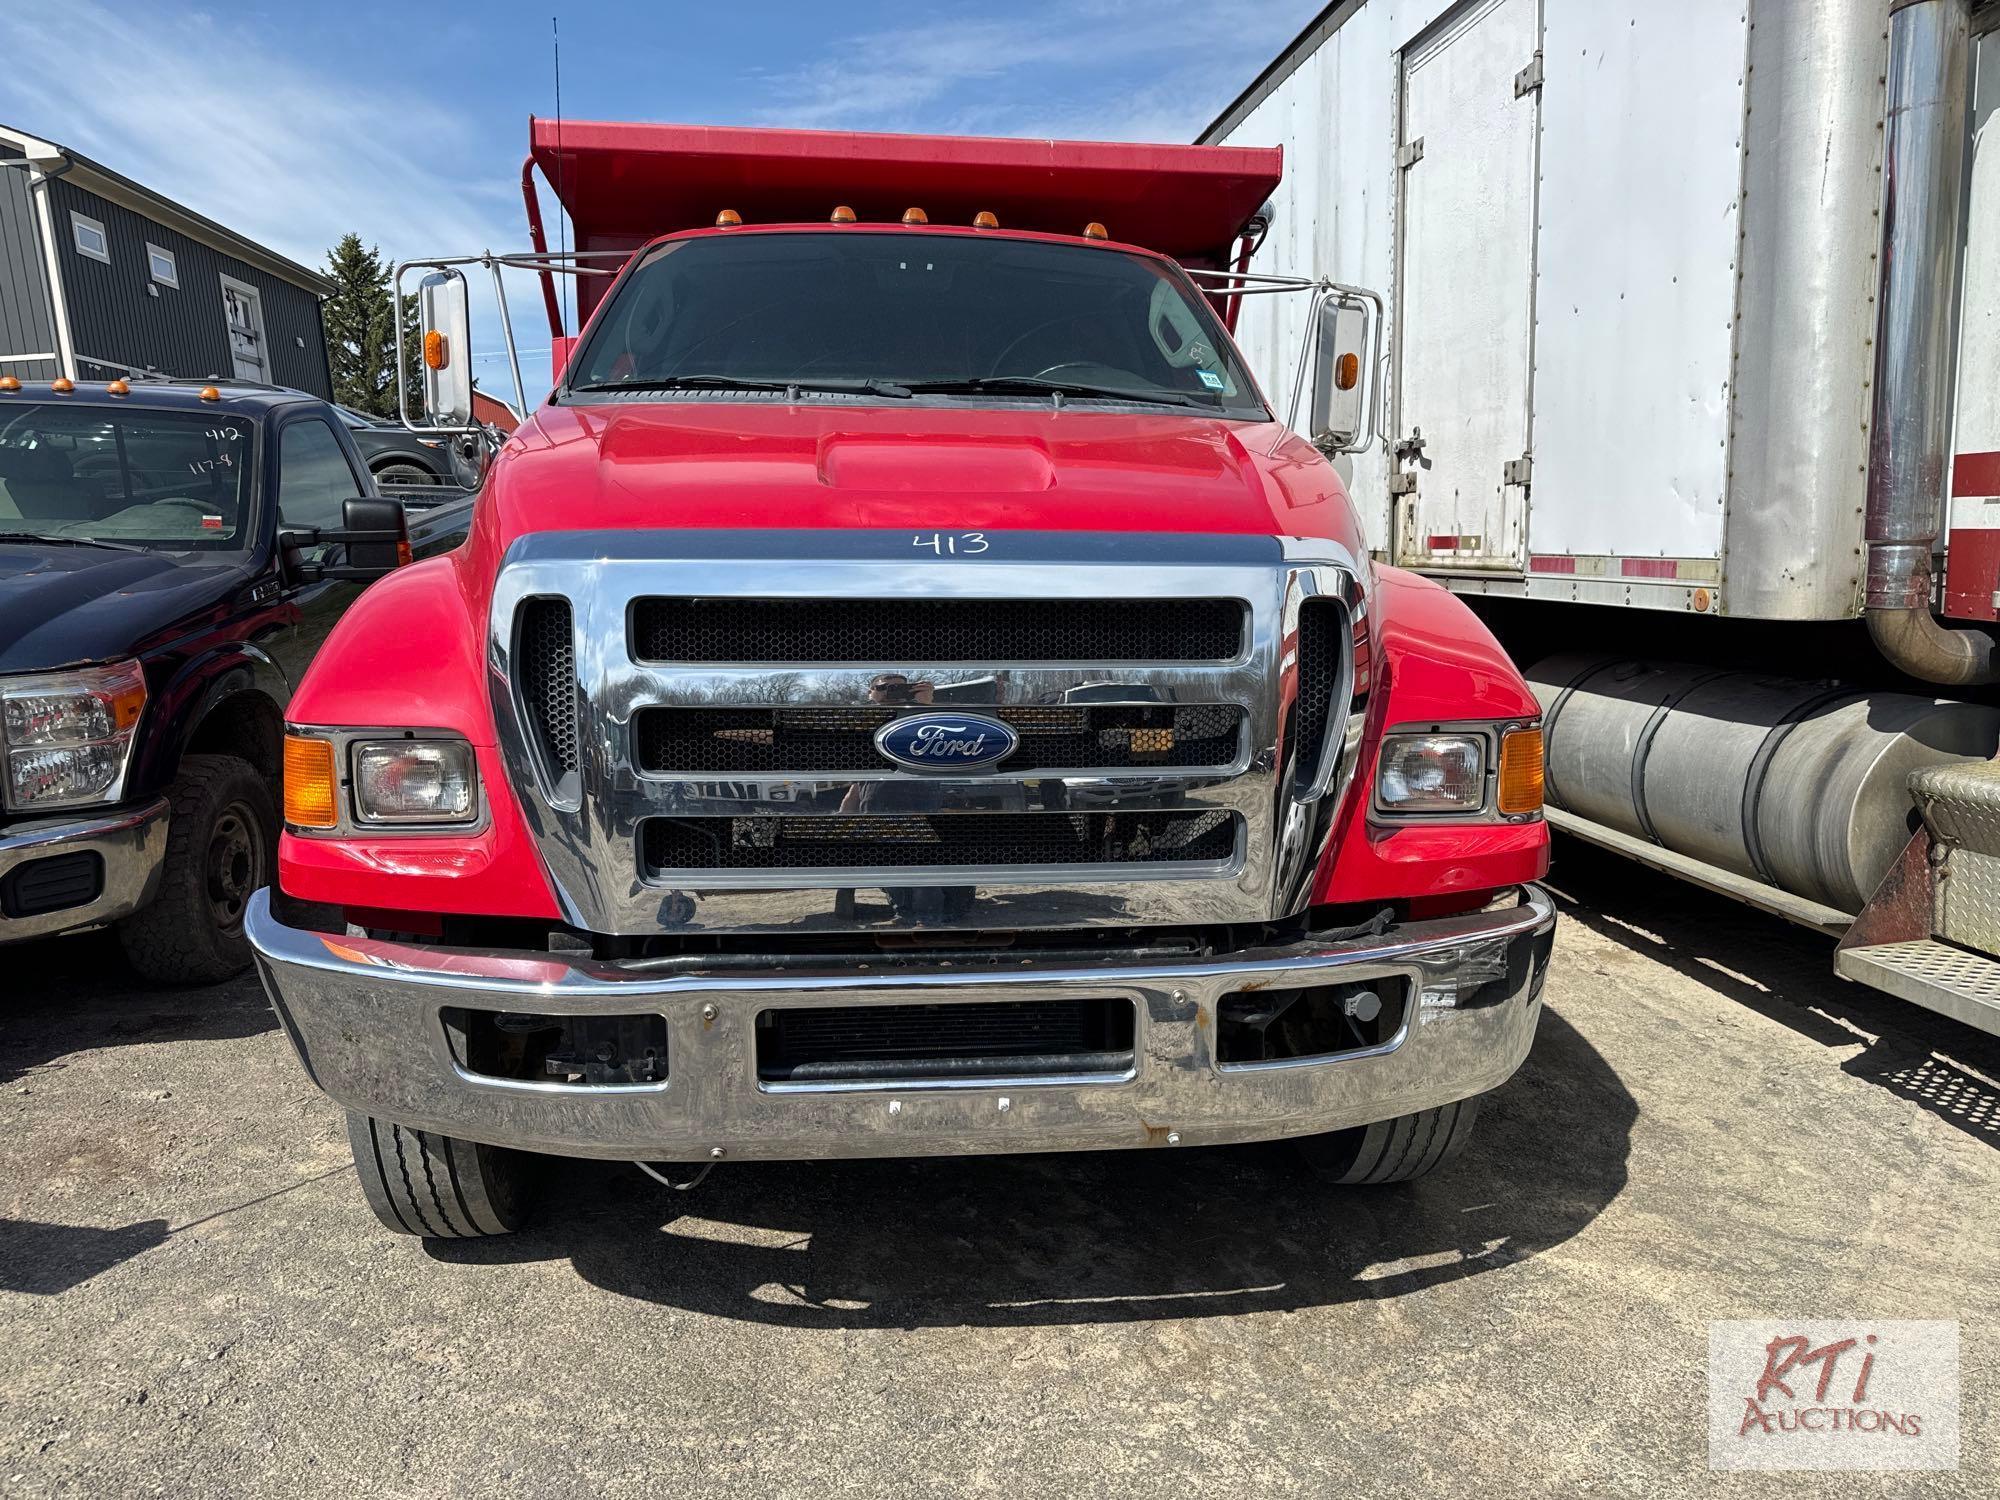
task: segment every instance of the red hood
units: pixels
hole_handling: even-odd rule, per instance
[[[1334,537],[1359,553],[1360,543],[1339,477],[1309,445],[1290,435],[1276,458],[1266,456],[1279,428],[1181,413],[1136,415],[1086,410],[728,403],[545,407],[516,433],[487,487],[487,541],[502,550],[518,534],[546,530],[657,528],[875,528],[1216,532]]]

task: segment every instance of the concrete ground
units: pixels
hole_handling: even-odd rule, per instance
[[[252,980],[181,994],[137,988],[99,936],[7,951],[0,992],[0,1495],[668,1495],[705,1491],[882,1495],[1993,1495],[1999,1487],[2000,1042],[1834,980],[1826,942],[1570,845],[1557,865],[1565,917],[1536,1052],[1488,1108],[1469,1154],[1426,1184],[1384,1191],[1329,1191],[1280,1148],[905,1163],[728,1166],[691,1195],[670,1194],[626,1166],[558,1164],[537,1227],[509,1241],[434,1248],[381,1233],[359,1200],[338,1112],[308,1087]],[[1961,1318],[1964,1452],[1958,1473],[1718,1475],[1706,1468],[1705,1363],[1709,1320],[1763,1315]]]

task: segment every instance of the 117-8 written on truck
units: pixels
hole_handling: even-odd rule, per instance
[[[266,893],[248,919],[263,978],[309,1075],[346,1108],[363,1189],[386,1226],[434,1237],[501,1232],[521,1222],[529,1153],[687,1162],[1188,1146],[1296,1136],[1336,1182],[1393,1182],[1423,1175],[1465,1144],[1479,1099],[1514,1072],[1532,1044],[1551,932],[1537,703],[1485,629],[1442,588],[1370,561],[1343,484],[1322,451],[1287,428],[1236,356],[1215,288],[1280,169],[1277,151],[567,125],[534,140],[587,252],[617,251],[618,276],[582,280],[585,329],[558,343],[559,383],[497,455],[464,548],[386,578],[339,623],[288,709],[281,890],[344,914],[327,932],[280,922]],[[1332,415],[1375,351],[1340,349],[1349,301],[1307,286],[1327,307],[1310,424],[1330,449],[1367,443],[1366,419]],[[464,284],[447,270],[428,281],[427,394],[441,416],[459,407]]]

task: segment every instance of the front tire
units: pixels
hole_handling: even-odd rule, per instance
[[[1481,1099],[1477,1096],[1451,1104],[1348,1130],[1302,1139],[1298,1145],[1309,1167],[1321,1178],[1337,1185],[1381,1185],[1411,1181],[1423,1177],[1459,1155],[1470,1139]]]
[[[171,810],[166,851],[154,902],[117,925],[118,940],[131,966],[146,979],[165,984],[205,984],[231,978],[249,965],[252,951],[243,930],[243,913],[253,892],[274,882],[277,816],[269,785],[249,763],[228,755],[189,755],[170,791]]]
[[[395,1233],[438,1239],[478,1238],[513,1232],[525,1220],[526,1176],[522,1157],[518,1153],[395,1124],[349,1111],[347,1118],[350,1144],[364,1197],[382,1225]]]
[[[413,461],[400,460],[384,464],[372,472],[378,485],[406,487],[413,486],[434,486],[447,482],[438,475]]]

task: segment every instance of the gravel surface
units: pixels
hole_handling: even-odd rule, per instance
[[[252,979],[197,991],[146,991],[101,934],[6,950],[0,993],[0,1495],[667,1495],[690,1492],[968,1495],[1971,1495],[2000,1491],[2000,1358],[1994,1351],[2000,1266],[2000,1041],[1836,981],[1826,942],[1567,844],[1554,881],[1566,912],[1537,1048],[1453,1168],[1410,1189],[1331,1191],[1305,1175],[1284,1147],[986,1160],[728,1166],[682,1196],[621,1165],[554,1163],[536,1227],[510,1240],[432,1248],[382,1233],[359,1200],[338,1111],[307,1085]],[[1710,1319],[1774,1316],[1962,1319],[1963,1453],[1958,1473],[1718,1475],[1706,1468],[1705,1360]]]

